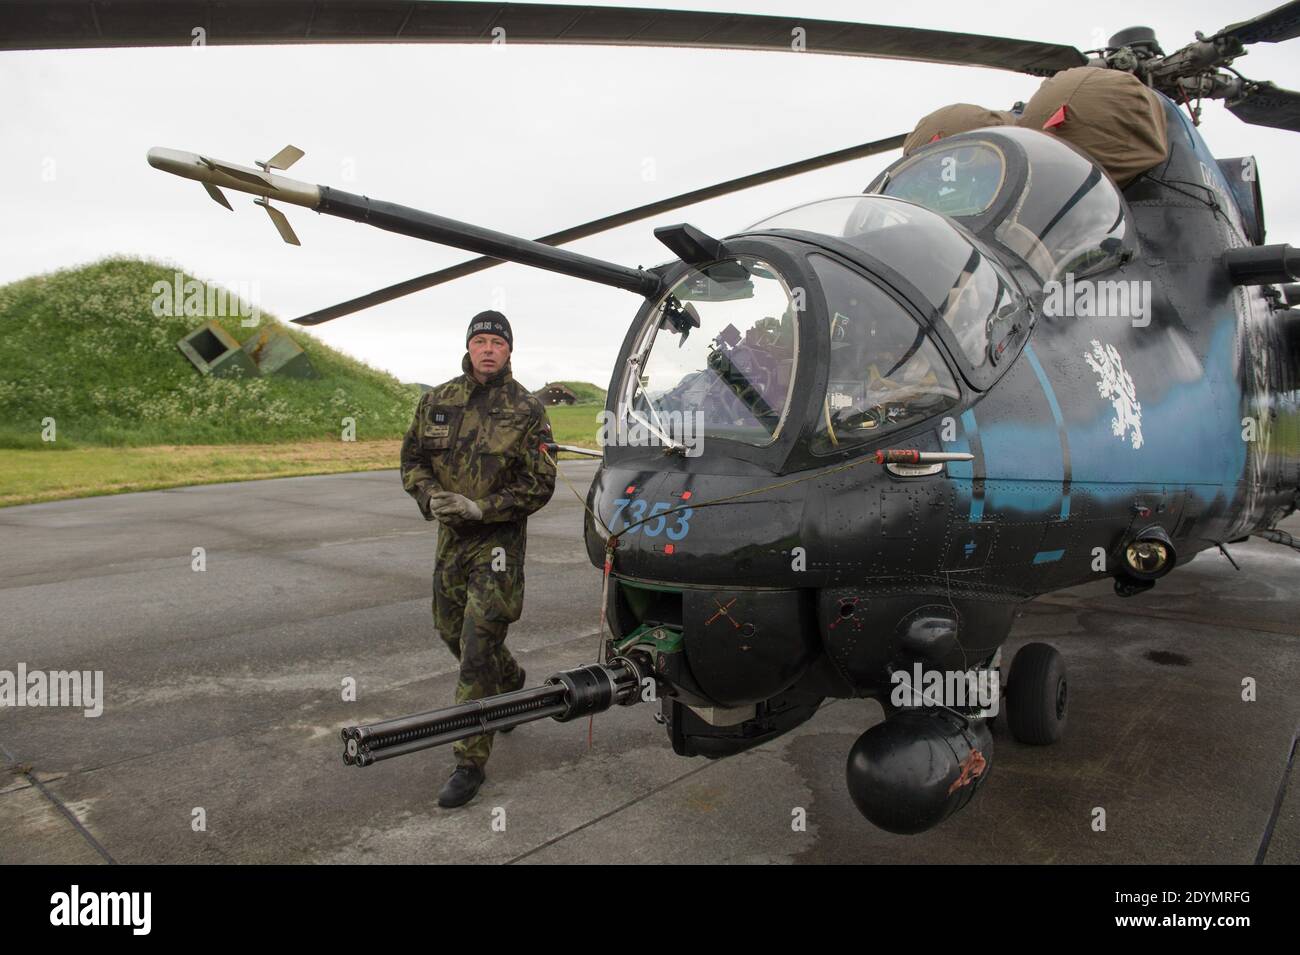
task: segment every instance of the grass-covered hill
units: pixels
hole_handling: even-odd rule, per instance
[[[584,381],[561,381],[553,383],[568,387],[576,395],[577,403],[582,404],[594,403],[602,405],[606,402],[606,389]]]
[[[251,443],[268,443],[308,439],[339,439],[343,417],[355,418],[357,441],[402,436],[420,390],[329,348],[309,336],[262,313],[257,327],[243,327],[237,308],[226,308],[231,317],[214,318],[241,343],[268,325],[283,329],[305,350],[320,378],[298,379],[280,377],[222,378],[200,375],[177,347],[177,341],[207,321],[207,317],[155,314],[155,282],[173,283],[176,269],[163,264],[129,259],[108,259],[91,265],[38,276],[0,287],[0,447],[16,448]],[[57,441],[53,446],[41,441],[42,420],[55,418]]]

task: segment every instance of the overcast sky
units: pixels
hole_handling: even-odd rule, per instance
[[[286,206],[303,246],[286,246],[248,195],[231,193],[234,214],[209,201],[199,185],[154,171],[144,160],[149,147],[161,144],[251,165],[289,142],[307,151],[289,175],[530,237],[732,177],[909,130],[921,115],[955,100],[1002,108],[1033,95],[1037,79],[1002,71],[807,54],[516,46],[348,46],[173,49],[0,53],[0,283],[121,253],[159,259],[211,280],[255,288],[258,306],[285,319],[463,260],[469,254]],[[489,271],[314,328],[320,339],[402,379],[436,383],[458,374],[467,319],[482,308],[499,307],[514,324],[514,373],[530,388],[558,378],[606,383],[638,296],[512,264]],[[636,5],[794,15],[1004,35],[1094,48],[1124,26],[1154,26],[1166,51],[1277,5],[1117,0],[1053,6],[1011,2],[907,4],[836,0],[656,0]],[[670,257],[650,234],[655,225],[685,220],[721,237],[781,209],[817,198],[859,192],[897,153],[866,159],[714,200],[572,244],[568,248],[625,264],[649,266]],[[1300,244],[1300,191],[1294,179],[1300,134],[1243,125],[1218,103],[1206,103],[1202,133],[1217,156],[1257,155],[1271,241]],[[1247,76],[1300,90],[1300,39],[1287,44],[1257,44],[1234,65]]]

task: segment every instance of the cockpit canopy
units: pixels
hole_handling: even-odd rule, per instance
[[[1005,267],[951,220],[912,203],[884,196],[850,196],[812,203],[769,218],[729,244],[737,251],[721,260],[688,266],[650,306],[643,325],[629,341],[625,374],[617,390],[618,444],[672,446],[690,456],[702,450],[702,438],[727,440],[735,452],[744,446],[757,451],[782,442],[789,429],[810,436],[803,449],[814,455],[846,452],[950,411],[960,400],[958,374],[979,389],[996,379],[1025,340],[1033,317],[1023,293]]]
[[[1124,202],[1118,188],[1094,161],[1058,138],[1038,130],[1015,127],[993,127],[949,137],[931,144],[892,165],[868,188],[868,192],[904,199],[956,220],[985,242],[1000,245],[1020,259],[1038,283],[1062,279],[1068,272],[1077,278],[1122,263],[1132,246]]]
[[[689,264],[650,307],[645,322],[629,341],[627,368],[616,397],[621,440],[636,446],[636,431],[690,454],[704,433],[730,442],[732,453],[757,454],[798,446],[811,455],[843,453],[950,412],[961,404],[961,380],[978,390],[991,386],[1026,342],[1034,314],[1024,289],[1118,265],[1134,248],[1124,202],[1113,183],[1095,163],[1065,143],[1033,130],[1004,127],[960,134],[924,147],[885,171],[868,193],[808,203],[764,219],[727,242],[722,260]]]

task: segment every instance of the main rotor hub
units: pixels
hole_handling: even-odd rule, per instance
[[[1120,31],[1112,36],[1108,42],[1108,49],[1114,50],[1129,48],[1139,55],[1145,57],[1164,55],[1153,29],[1145,26],[1134,26]]]

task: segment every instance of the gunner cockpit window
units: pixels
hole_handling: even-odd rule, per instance
[[[764,446],[776,440],[786,416],[797,357],[798,324],[793,299],[785,281],[771,265],[747,255],[692,269],[659,301],[629,358],[619,414],[620,439],[635,445],[634,435],[651,436],[651,441],[688,449],[704,435]]]

